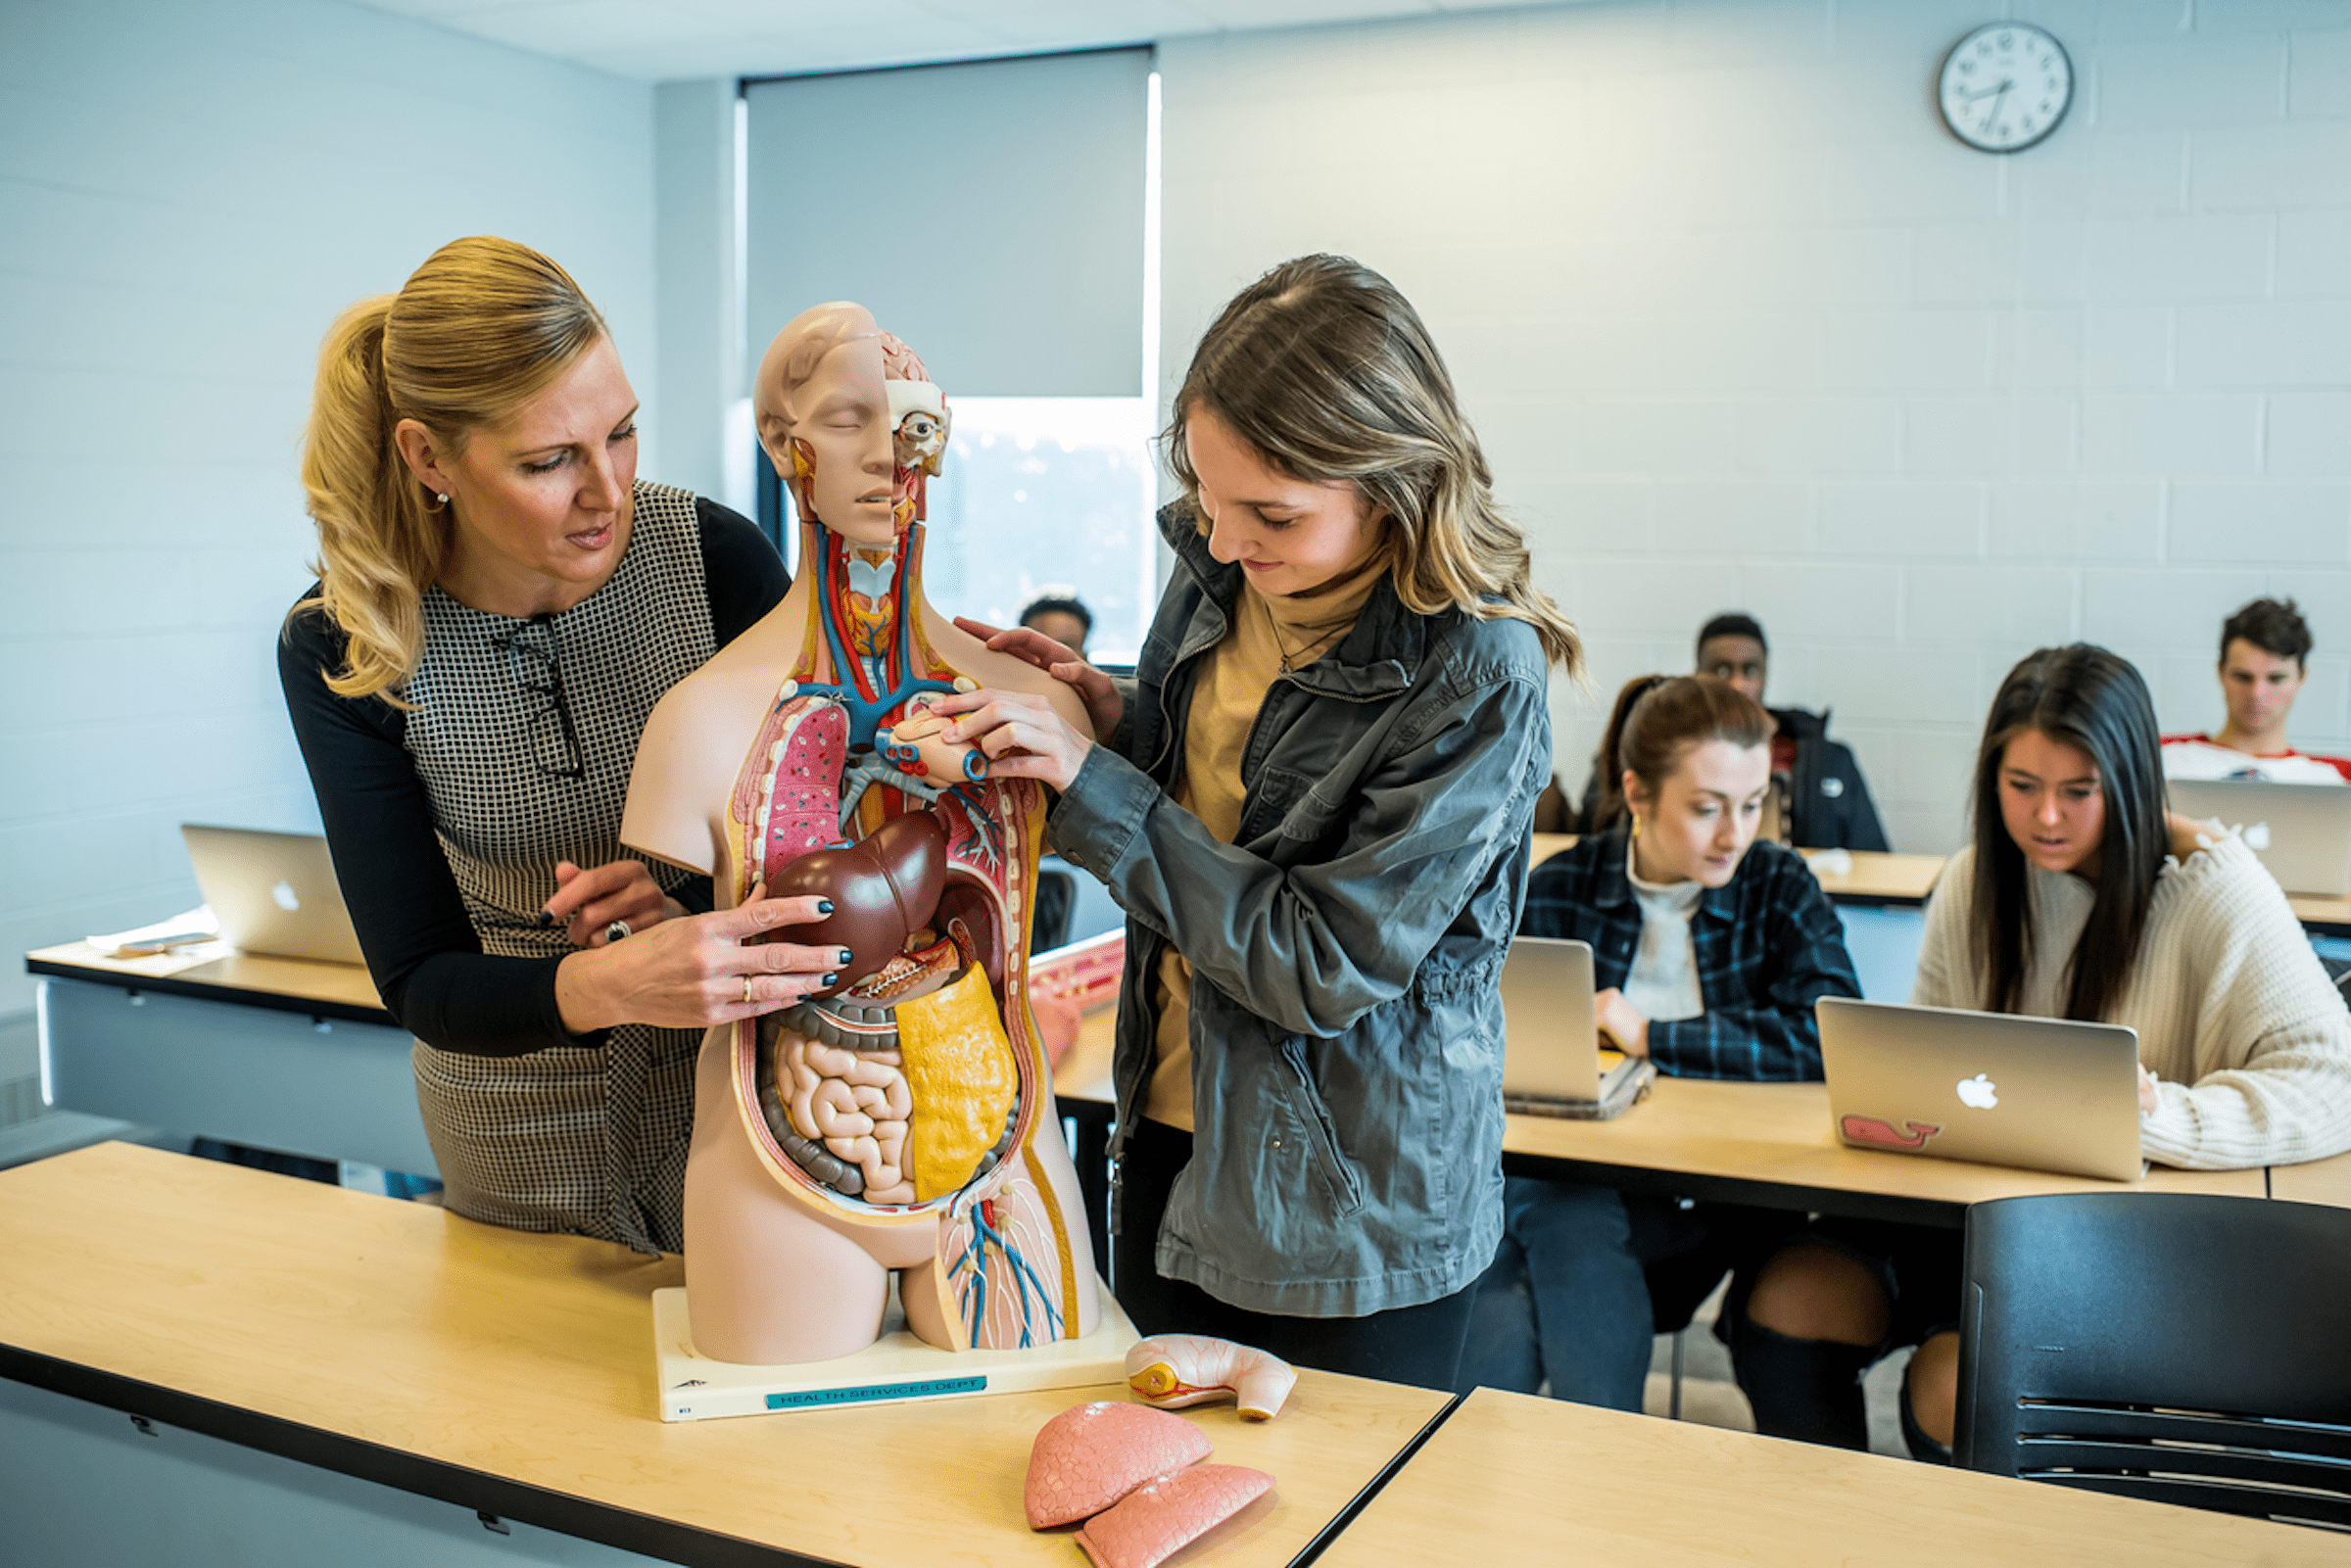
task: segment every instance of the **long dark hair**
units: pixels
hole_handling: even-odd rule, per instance
[[[1534,586],[1524,535],[1494,499],[1488,465],[1432,339],[1410,302],[1380,274],[1346,258],[1316,254],[1284,262],[1233,297],[1203,336],[1175,401],[1173,418],[1162,438],[1168,460],[1204,529],[1185,439],[1187,421],[1196,409],[1210,409],[1276,470],[1311,483],[1346,482],[1387,514],[1393,589],[1405,607],[1422,616],[1454,609],[1479,619],[1515,618],[1533,626],[1549,662],[1579,678],[1584,663],[1580,637],[1550,596]]]
[[[1627,814],[1621,777],[1629,770],[1655,797],[1688,746],[1721,738],[1743,748],[1766,744],[1777,727],[1764,707],[1725,681],[1711,676],[1649,675],[1630,680],[1619,691],[1595,761],[1596,786],[1588,832],[1599,832],[1611,828]]]
[[[1998,776],[2009,740],[2031,730],[2082,749],[2096,765],[2105,805],[2094,903],[2070,961],[2065,1018],[2099,1022],[2120,996],[2137,953],[2169,844],[2158,729],[2148,689],[2133,664],[2101,646],[2078,643],[2038,650],[2019,662],[2004,679],[1989,714],[1975,773],[1971,953],[1986,978],[1985,1007],[1995,1012],[2017,1011],[2033,936],[2027,862],[2003,822]]]

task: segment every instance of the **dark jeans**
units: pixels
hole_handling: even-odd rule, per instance
[[[1611,1188],[1513,1176],[1506,1184],[1506,1235],[1492,1266],[1481,1279],[1461,1383],[1533,1394],[1548,1377],[1552,1397],[1630,1411],[1640,1410],[1654,1333],[1678,1331],[1725,1274],[1768,1254],[1803,1216],[1733,1205],[1681,1203],[1671,1198],[1621,1195]]]
[[[1155,1244],[1174,1181],[1192,1156],[1189,1132],[1142,1119],[1126,1145],[1120,1168],[1120,1233],[1113,1238],[1112,1278],[1115,1296],[1142,1334],[1198,1333],[1259,1348],[1297,1365],[1446,1391],[1454,1389],[1476,1290],[1475,1283],[1440,1301],[1355,1317],[1313,1318],[1257,1312],[1223,1303],[1193,1284],[1160,1276],[1154,1264]]]

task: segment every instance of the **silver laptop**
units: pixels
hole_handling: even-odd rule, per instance
[[[1594,961],[1591,946],[1580,940],[1520,936],[1513,937],[1500,977],[1500,989],[1506,1015],[1504,1088],[1506,1103],[1514,1109],[1559,1105],[1601,1105],[1609,1102],[1640,1064],[1609,1050],[1604,1059],[1594,1009]]]
[[[2245,843],[2286,891],[2339,897],[2351,891],[2351,787],[2321,784],[2287,784],[2251,780],[2166,781],[2173,810],[2198,821],[2216,819],[2225,827],[2242,828]]]
[[[181,830],[196,879],[225,941],[243,952],[356,966],[364,963],[323,836],[186,824]]]
[[[2118,1180],[2135,1180],[2144,1171],[2139,1143],[2136,1032],[2121,1026],[1829,997],[1815,1004],[1834,1128],[1847,1146]]]

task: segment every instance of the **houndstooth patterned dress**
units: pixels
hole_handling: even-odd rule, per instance
[[[616,574],[591,597],[561,614],[527,621],[468,608],[434,587],[422,596],[426,635],[422,662],[403,692],[415,706],[406,719],[405,742],[431,800],[438,836],[486,954],[544,958],[573,951],[561,927],[541,927],[537,914],[555,887],[555,863],[602,864],[626,855],[617,838],[638,739],[658,698],[711,656],[715,643],[693,495],[641,480],[635,484],[633,533]],[[601,1044],[498,1058],[442,1051],[418,1039],[412,1054],[422,1118],[446,1186],[448,1208],[474,1219],[524,1230],[573,1232],[647,1250],[681,1250],[684,1172],[692,1121],[694,1066],[702,1031],[623,1024],[607,1031]],[[656,882],[673,892],[690,874],[648,861]]]

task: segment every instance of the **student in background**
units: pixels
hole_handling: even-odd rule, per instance
[[[1785,840],[1797,847],[1885,851],[1890,847],[1861,772],[1849,748],[1827,737],[1828,714],[1785,707],[1769,710],[1778,727],[1772,747],[1771,769],[1783,791]],[[1697,672],[1728,681],[1758,703],[1762,702],[1769,653],[1762,627],[1749,614],[1734,612],[1715,616],[1701,629],[1696,642]]]
[[[2105,648],[2081,644],[2036,651],[2010,671],[1991,708],[1976,768],[1973,843],[1950,860],[1929,904],[1914,1003],[2122,1024],[2138,1032],[2142,1148],[2148,1160],[2183,1168],[2239,1168],[2316,1160],[2351,1149],[2351,1021],[2279,888],[2238,836],[2166,813],[2153,706],[2137,670]],[[1821,1221],[1766,1263],[1733,1336],[1734,1359],[1762,1432],[1860,1448],[1866,1444],[1859,1380],[1868,1365],[1899,1345],[1920,1344],[1903,1386],[1904,1430],[1916,1454],[1948,1459],[1956,1399],[1959,1235],[1910,1226]]]
[[[1822,1073],[1813,1006],[1820,997],[1860,994],[1836,912],[1800,856],[1756,836],[1769,779],[1772,719],[1751,695],[1713,677],[1644,676],[1618,695],[1601,751],[1604,776],[1615,781],[1590,832],[1532,874],[1521,934],[1581,939],[1594,947],[1597,1017],[1610,1042],[1672,1075],[1762,1081],[1816,1080]],[[1511,1176],[1506,1182],[1506,1235],[1480,1288],[1461,1388],[1482,1384],[1532,1394],[1548,1376],[1554,1398],[1639,1410],[1654,1330],[1679,1327],[1728,1270],[1760,1260],[1802,1217],[1751,1208],[1620,1194],[1607,1187]]]
[[[2163,737],[2163,776],[2187,780],[2252,779],[2282,783],[2339,784],[2351,781],[2351,759],[2300,753],[2288,744],[2287,729],[2292,706],[2305,681],[2313,637],[2293,600],[2263,597],[2241,606],[2222,625],[2219,671],[2228,719],[2219,735],[2193,734]]]
[[[1048,589],[1021,610],[1018,625],[1037,631],[1045,637],[1066,646],[1082,659],[1092,624],[1092,614],[1072,590]]]

